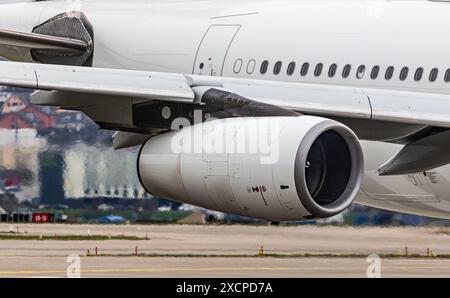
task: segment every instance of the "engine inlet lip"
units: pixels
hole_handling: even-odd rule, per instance
[[[362,149],[356,135],[347,127],[333,120],[328,120],[320,123],[311,128],[302,141],[297,152],[295,163],[294,175],[297,192],[301,202],[309,213],[315,217],[326,218],[331,217],[340,213],[346,209],[352,204],[358,193],[361,185],[364,169],[364,161]],[[345,189],[341,195],[334,201],[327,205],[320,205],[314,200],[309,191],[306,181],[306,171],[305,166],[309,152],[315,141],[324,133],[331,130],[336,132],[343,138],[347,145],[350,152],[351,162],[350,176]],[[352,185],[355,187],[350,187]]]

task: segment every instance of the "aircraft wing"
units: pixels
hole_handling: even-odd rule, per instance
[[[0,62],[0,85],[20,87],[41,90],[50,90],[81,93],[86,93],[94,95],[105,95],[129,97],[151,100],[160,100],[184,102],[192,102],[194,99],[194,93],[183,76],[176,75],[152,73],[140,71],[133,71],[65,66],[37,64],[30,63],[8,62]]]
[[[138,71],[25,63],[0,61],[0,85],[21,87],[49,91],[69,92],[73,94],[79,94],[81,104],[83,95],[92,98],[98,96],[96,102],[104,102],[106,109],[114,109],[109,104],[108,97],[121,98],[123,102],[131,100],[131,104],[149,101],[161,101],[202,104],[200,97],[205,88],[221,88],[262,103],[310,114],[383,121],[450,128],[450,118],[448,114],[450,107],[450,96],[442,94],[396,90],[386,90],[328,85],[280,82],[232,78],[161,73]],[[75,102],[65,102],[63,98],[41,98],[34,101],[36,104],[62,106],[60,107],[80,106]]]
[[[32,96],[32,103],[82,111],[95,121],[103,128],[121,131],[114,138],[115,147],[120,148],[140,144],[150,135],[169,130],[173,119],[183,117],[190,119],[195,110],[201,110],[217,118],[245,116],[280,116],[308,114],[359,122],[351,126],[361,139],[374,139],[375,129],[381,123],[390,123],[388,127],[383,127],[378,131],[395,133],[399,126],[403,134],[410,134],[411,138],[403,142],[408,146],[399,155],[382,167],[380,173],[384,175],[404,173],[432,168],[450,162],[450,158],[436,159],[433,153],[426,155],[419,152],[425,143],[442,151],[442,140],[446,139],[447,131],[450,126],[450,96],[442,94],[396,90],[385,90],[354,87],[255,80],[238,78],[216,77],[110,69],[10,62],[0,62],[0,85],[14,86],[42,90]],[[162,116],[162,112],[167,106],[172,113],[166,117]],[[411,155],[423,160],[411,159]],[[419,168],[410,165],[424,165]]]

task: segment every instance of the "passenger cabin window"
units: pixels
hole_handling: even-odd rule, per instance
[[[416,71],[414,76],[414,80],[418,82],[419,81],[421,80],[423,75],[423,70],[424,72],[423,68],[419,67]]]
[[[445,82],[450,82],[450,69],[447,69],[446,74],[445,72],[445,77],[444,78]]]
[[[323,65],[324,64],[321,63],[317,64],[317,65],[315,69],[314,74],[317,77],[321,75],[323,67]]]
[[[343,78],[348,78],[350,74],[351,70],[351,66],[352,65],[348,64],[344,66],[342,74]]]
[[[373,79],[373,80],[377,78],[379,74],[380,68],[380,66],[376,65],[378,66],[374,66],[372,69],[371,74],[371,79]]]
[[[282,64],[282,63],[283,62],[279,61],[275,63],[273,71],[274,74],[277,75],[281,72]]]
[[[294,62],[290,62],[292,63],[289,63],[287,70],[287,74],[290,76],[293,75],[294,71],[295,72],[296,63]]]
[[[399,77],[401,81],[402,81],[406,80],[408,75],[409,71],[408,67],[403,67],[400,73],[400,77]]]
[[[435,82],[437,78],[438,74],[438,72],[439,72],[437,68],[433,68],[430,72],[429,79],[430,82]]]
[[[301,68],[301,73],[300,71],[301,76],[306,76],[308,72],[309,68],[309,63],[304,63]]]
[[[358,79],[362,79],[364,77],[365,71],[365,67],[364,65],[360,65],[357,70],[356,76]]]
[[[256,61],[253,59],[249,61],[247,65],[247,69],[246,70],[247,74],[252,74],[254,72],[256,65]]]
[[[335,64],[331,64],[328,72],[328,76],[331,78],[333,78],[335,76],[337,69],[337,65]]]
[[[234,67],[234,73],[239,73],[241,71],[242,67],[243,61],[242,59],[237,59],[239,60],[236,60]]]
[[[394,68],[393,66],[389,66],[386,70],[385,79],[387,80],[391,80],[393,76],[394,72]]]
[[[262,62],[260,69],[260,73],[262,74],[266,74],[266,73],[268,69],[269,62],[266,60]]]

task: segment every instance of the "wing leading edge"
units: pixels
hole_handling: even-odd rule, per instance
[[[194,99],[194,94],[187,82],[185,77],[166,74],[152,73],[141,71],[130,71],[107,69],[38,64],[10,62],[0,62],[0,85],[20,87],[41,90],[51,90],[90,94],[93,95],[105,95],[131,97],[138,99],[174,101],[183,102],[192,102]],[[64,106],[64,102],[37,102],[35,104]]]

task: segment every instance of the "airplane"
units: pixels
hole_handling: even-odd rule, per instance
[[[450,5],[447,1],[415,0],[341,0],[275,0],[133,0],[129,1],[91,0],[87,1],[41,1],[0,5],[0,55],[10,61],[0,63],[0,85],[39,89],[32,97],[32,103],[82,111],[104,129],[115,130],[113,144],[116,149],[140,146],[137,162],[138,176],[145,189],[154,195],[213,210],[273,221],[293,221],[332,217],[344,211],[353,203],[400,212],[450,219],[450,63],[446,60],[450,50],[448,18]]]

